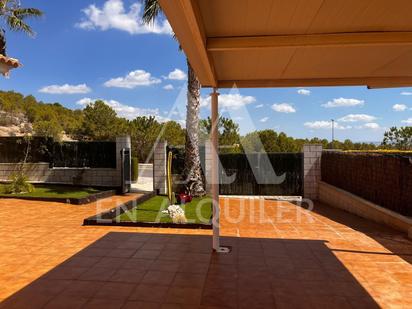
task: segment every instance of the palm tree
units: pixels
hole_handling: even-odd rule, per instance
[[[188,75],[187,104],[186,127],[185,163],[185,175],[191,189],[191,194],[195,196],[201,196],[205,195],[205,191],[204,180],[201,165],[199,149],[199,125],[200,103],[200,91],[201,85],[188,60],[187,59]],[[161,12],[161,8],[159,4],[158,0],[144,0],[144,6],[143,21],[148,24],[153,23]]]
[[[26,19],[33,17],[39,17],[43,15],[43,12],[38,9],[34,8],[22,8],[19,0],[0,0],[0,18],[9,29],[13,31],[20,31],[34,37],[35,33],[30,26],[26,23]],[[6,56],[6,46],[5,31],[4,29],[0,29],[0,54]]]

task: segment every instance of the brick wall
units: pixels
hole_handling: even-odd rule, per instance
[[[319,184],[321,176],[321,169],[322,145],[304,145],[303,149],[304,155],[304,171],[303,169],[304,177],[304,197],[313,200],[317,200],[319,196]]]
[[[407,216],[412,216],[412,157],[404,157],[397,155],[369,154],[354,153],[330,152],[322,155],[322,180],[325,182],[349,192],[372,202],[378,205]]]

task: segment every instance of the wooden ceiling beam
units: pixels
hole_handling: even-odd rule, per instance
[[[397,45],[412,45],[412,32],[362,32],[358,33],[317,34],[299,35],[286,35],[264,36],[230,37],[211,37],[207,39],[207,50],[210,52],[235,51],[259,49],[287,48],[310,47],[346,46]]]
[[[175,34],[190,63],[196,74],[202,83],[209,83],[216,86],[217,80],[213,63],[206,49],[206,36],[204,32],[203,23],[196,0],[176,0],[172,1],[168,0],[159,0],[161,7],[173,28]]]
[[[218,80],[218,88],[231,88],[235,87],[240,88],[250,88],[273,87],[311,87],[334,86],[366,86],[371,89],[378,88],[412,87],[412,76],[404,76],[402,77],[369,77],[347,78],[324,78],[302,79],[284,79],[262,80],[240,80],[236,81],[232,80]]]

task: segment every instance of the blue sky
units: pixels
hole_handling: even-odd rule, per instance
[[[12,90],[32,95],[45,102],[59,102],[70,108],[83,108],[84,104],[96,99],[105,99],[121,116],[132,118],[138,115],[156,115],[160,120],[173,119],[184,122],[186,60],[172,37],[167,22],[161,20],[150,29],[140,24],[140,2],[125,0],[93,0],[49,1],[22,0],[23,5],[37,7],[45,11],[45,17],[31,23],[37,34],[35,39],[16,33],[7,33],[9,55],[19,59],[25,66],[13,71],[10,79],[0,79],[1,90]],[[331,138],[330,119],[337,120],[336,138],[343,140],[347,138],[357,141],[381,141],[383,133],[388,127],[412,125],[412,88],[368,90],[364,87],[327,87],[321,88],[242,89],[222,90],[220,100],[223,115],[234,118],[240,125],[242,134],[255,129],[271,128],[295,137],[312,137]],[[211,89],[203,89],[202,94],[202,118],[209,115],[207,96]]]

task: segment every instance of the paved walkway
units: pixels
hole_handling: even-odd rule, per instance
[[[190,230],[97,227],[82,227],[82,220],[96,212],[96,204],[81,206],[0,199],[0,299],[4,299],[0,308],[271,308],[412,308],[412,243],[401,234],[337,210],[319,204],[310,212],[287,202],[231,199],[222,199],[222,244],[233,247],[229,255],[210,254],[210,231]],[[105,199],[99,209],[105,210],[134,196]]]
[[[139,173],[138,180],[137,182],[132,184],[132,190],[142,192],[149,192],[153,191],[153,164],[139,164],[138,173]]]

